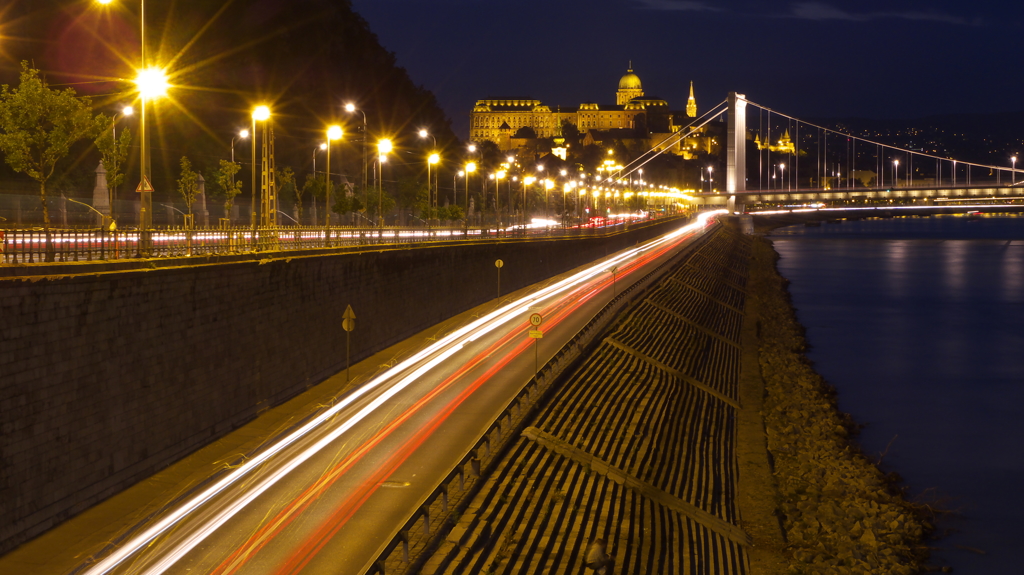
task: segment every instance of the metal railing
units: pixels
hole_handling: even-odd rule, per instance
[[[512,228],[415,227],[283,226],[254,228],[247,226],[219,227],[166,227],[147,231],[133,230],[110,230],[102,228],[51,228],[48,232],[40,228],[0,228],[0,264],[27,264],[51,261],[57,263],[127,259],[223,255],[262,252],[437,242],[457,242],[504,239],[547,238],[573,238],[603,235],[661,220],[665,216],[631,221],[611,221],[572,227]]]

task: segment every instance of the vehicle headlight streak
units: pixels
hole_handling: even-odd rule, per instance
[[[155,563],[144,569],[147,574],[161,574],[247,505],[289,473],[335,440],[432,369],[459,351],[467,344],[512,321],[519,321],[537,303],[559,294],[604,273],[610,268],[681,236],[704,228],[710,218],[728,211],[718,210],[700,214],[696,221],[647,244],[630,250],[504,306],[449,334],[371,380],[307,423],[243,464],[154,524],[84,572],[89,575],[104,575],[152,542],[194,511],[255,470],[271,458],[324,424],[358,399],[400,376],[410,369],[414,369],[396,381],[385,391],[326,435],[296,455],[284,465],[251,486],[242,497],[219,510]]]

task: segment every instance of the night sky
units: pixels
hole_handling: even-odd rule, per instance
[[[352,0],[353,5],[416,81],[434,92],[452,120],[457,134],[465,138],[469,111],[475,100],[490,97],[530,97],[551,105],[576,105],[583,102],[614,103],[614,91],[630,60],[648,95],[664,98],[676,109],[683,108],[691,79],[701,111],[723,101],[730,90],[745,93],[750,100],[801,118],[843,117],[914,118],[941,113],[1018,111],[1024,109],[1024,2],[925,0],[860,0],[856,2],[761,2],[730,0],[550,0],[544,3],[482,0]]]

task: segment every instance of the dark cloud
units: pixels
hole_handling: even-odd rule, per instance
[[[788,12],[779,13],[742,10],[728,10],[720,5],[713,5],[697,0],[635,0],[641,9],[665,11],[708,12],[731,12],[738,15],[750,17],[762,17],[769,16],[802,20],[864,22],[879,20],[904,20],[934,22],[955,25],[979,25],[981,20],[973,20],[936,10],[918,11],[913,10],[899,11],[853,11],[822,2],[798,2],[791,4]]]
[[[799,2],[792,5],[789,17],[810,20],[838,20],[859,22],[886,19],[897,19],[935,22],[958,25],[970,25],[979,23],[961,17],[937,12],[920,12],[916,11],[896,12],[869,12],[857,13],[848,11],[826,4],[815,2]]]

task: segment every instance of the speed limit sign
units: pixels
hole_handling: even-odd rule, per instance
[[[543,320],[542,316],[538,313],[533,313],[530,317],[530,321],[531,325],[536,326],[540,326]]]

